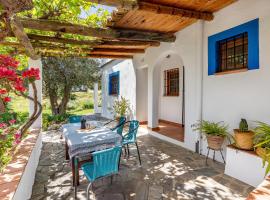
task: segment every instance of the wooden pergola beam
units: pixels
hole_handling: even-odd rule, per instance
[[[130,9],[134,9],[137,5],[137,0],[85,0],[93,3],[95,3],[103,5],[121,8]]]
[[[28,34],[28,38],[32,40],[39,41],[43,41],[57,43],[69,44],[78,45],[87,45],[92,47],[103,48],[126,48],[124,47],[131,48],[143,48],[151,46],[159,46],[160,44],[159,42],[153,41],[135,41],[115,40],[76,40],[72,39],[55,37],[38,35],[32,34]]]
[[[101,55],[103,54],[99,55],[98,54],[88,55],[62,55],[58,53],[51,53],[45,52],[41,52],[41,56],[46,57],[69,57],[86,58],[100,58],[117,59],[131,59],[134,57],[130,55]]]
[[[89,55],[85,57],[92,58],[101,58],[116,59],[131,59],[134,57],[131,55],[115,55],[99,54],[91,54],[93,55]]]
[[[89,53],[92,54],[100,54],[104,55],[102,54],[111,55],[132,55],[140,53],[144,53],[145,52],[144,49],[94,49]]]
[[[116,48],[133,49],[144,49],[151,46],[156,47],[158,47],[160,44],[160,42],[152,41],[126,41],[120,40],[122,41],[103,41],[103,43],[96,46],[94,47],[97,48],[103,48],[112,49]]]
[[[170,42],[174,42],[176,38],[174,34],[170,33],[163,33],[153,32],[141,31],[121,29],[113,29],[107,28],[109,29],[94,28],[75,24],[58,22],[57,21],[41,20],[24,18],[20,18],[22,25],[26,28],[40,30],[45,31],[49,31],[65,33],[75,34],[100,38],[121,39],[131,40],[148,41]]]
[[[144,53],[146,51],[143,49],[122,49],[116,48],[112,49],[102,48],[95,48],[95,49],[84,47],[85,48],[75,47],[77,48],[71,47],[61,46],[53,44],[43,43],[33,43],[33,46],[36,52],[59,52],[65,54],[65,53],[69,54],[71,53],[75,55],[85,54],[94,55],[117,55],[119,56],[124,55],[122,56],[128,55],[132,55],[140,53]],[[15,48],[18,50],[24,50],[23,46],[19,43],[9,42],[0,42],[0,45],[10,46]]]
[[[45,36],[32,34],[28,34],[28,38],[32,40],[38,41],[42,41],[58,43],[66,44],[83,45],[95,46],[100,44],[102,43],[101,41],[93,40],[77,40],[65,38],[53,37],[49,36]]]
[[[138,5],[138,9],[141,10],[154,13],[157,14],[180,15],[179,16],[190,18],[200,19],[208,21],[210,21],[214,19],[214,17],[213,13],[207,12],[203,12],[192,10],[180,8],[169,6],[162,5],[158,4],[145,2],[141,1]]]

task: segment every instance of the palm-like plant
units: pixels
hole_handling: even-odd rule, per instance
[[[214,122],[203,120],[202,120],[192,125],[194,131],[199,131],[201,133],[205,134],[207,136],[218,136],[227,137],[228,135],[228,126],[222,122]]]
[[[256,148],[263,148],[265,153],[262,157],[263,161],[263,167],[265,167],[266,166],[266,162],[268,162],[267,166],[265,171],[265,175],[267,175],[270,171],[270,125],[266,123],[262,122],[257,122],[257,126],[254,130],[255,135],[254,139],[254,143]]]

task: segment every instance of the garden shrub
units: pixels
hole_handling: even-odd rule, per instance
[[[93,102],[85,102],[82,107],[84,109],[93,109],[94,107],[94,106]]]
[[[57,115],[43,114],[43,130],[47,130],[49,127],[50,126],[53,124],[60,124],[66,122],[67,122],[67,120],[70,115],[71,114]]]

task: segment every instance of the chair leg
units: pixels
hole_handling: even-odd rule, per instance
[[[113,180],[113,175],[111,175],[110,180],[112,182],[110,182],[112,186]]]
[[[129,146],[127,143],[127,147],[128,157],[130,157],[130,153]]]
[[[139,160],[140,166],[141,164],[141,159],[139,150],[137,142],[135,142],[135,143],[137,150]]]
[[[87,200],[89,200],[89,195],[90,189],[92,185],[92,183],[90,182],[87,188]]]
[[[123,146],[124,148],[125,153],[125,157],[127,157],[127,150],[125,146]]]

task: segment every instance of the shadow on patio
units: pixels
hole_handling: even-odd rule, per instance
[[[139,166],[136,152],[134,147],[131,148],[131,156],[128,160],[121,158],[120,174],[114,177],[112,186],[109,178],[98,181],[94,183],[93,190],[95,197],[91,195],[91,199],[109,199],[111,200],[134,199],[142,200],[147,199],[151,200],[160,199],[205,199],[213,200],[222,199],[244,199],[253,188],[237,180],[223,174],[224,165],[210,161],[208,166],[205,165],[205,157],[186,150],[182,148],[147,135],[143,135],[138,138],[142,159],[142,167]],[[64,142],[60,137],[60,132],[54,131],[43,133],[43,148],[36,176],[35,184],[33,190],[32,199],[74,199],[71,178],[71,169],[69,163],[65,161],[64,148]],[[83,177],[81,171],[81,184],[78,189],[78,199],[86,199],[86,195],[85,191],[88,182]]]

